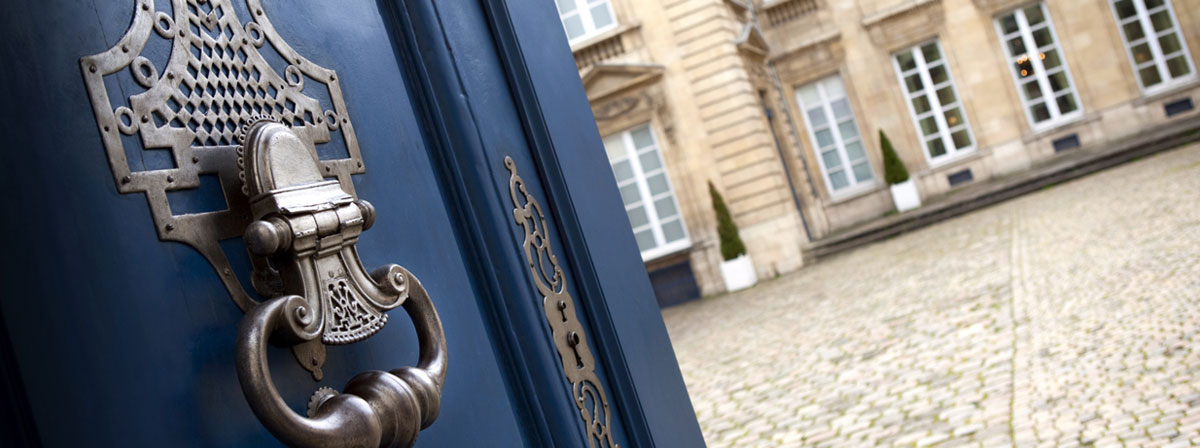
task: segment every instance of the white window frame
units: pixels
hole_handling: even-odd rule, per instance
[[[1172,23],[1170,28],[1162,32],[1155,32],[1150,18],[1151,14],[1145,7],[1145,0],[1130,0],[1136,11],[1135,15],[1122,21],[1119,15],[1116,4],[1120,0],[1109,0],[1110,6],[1130,62],[1134,77],[1145,95],[1149,95],[1168,90],[1197,78],[1196,69],[1183,32],[1170,0],[1163,0],[1163,5],[1158,8],[1165,8]],[[1151,60],[1159,75],[1160,82],[1154,86],[1146,87],[1143,83],[1138,65],[1133,52],[1133,46],[1125,33],[1124,24],[1130,23],[1136,20],[1139,23],[1143,33],[1143,38],[1151,51]],[[1180,43],[1182,54],[1189,70],[1189,74],[1176,78],[1171,77],[1166,64],[1167,58],[1162,52],[1159,42],[1159,38],[1170,33],[1175,33]]]
[[[559,1],[570,2],[575,5],[575,9],[571,12],[565,14],[559,11],[560,23],[564,28],[564,33],[566,33],[565,20],[568,17],[578,15],[584,27],[584,33],[574,38],[569,38],[569,44],[575,44],[581,42],[618,26],[618,20],[612,5],[611,0],[556,0]],[[591,9],[600,4],[604,4],[606,7],[612,20],[610,24],[600,28],[596,28]]]
[[[626,212],[637,207],[643,207],[648,219],[648,223],[638,227],[630,227],[634,236],[642,230],[651,229],[656,243],[656,247],[640,252],[644,261],[649,261],[687,248],[692,245],[689,233],[670,178],[659,141],[652,123],[646,122],[609,135],[619,135],[624,153],[621,157],[608,158],[610,171],[616,163],[628,160],[634,177],[625,181],[617,180],[618,190],[622,187],[633,183],[637,184],[640,202],[625,206]],[[683,231],[683,238],[666,244],[663,229],[664,223],[660,221],[655,202],[669,196],[676,210],[678,220]],[[640,157],[632,136],[633,132],[644,127],[648,128],[653,144],[653,149],[658,159],[660,167],[647,174],[643,169]],[[659,173],[662,172],[667,185],[667,191],[653,196],[649,190],[648,178]]]
[[[869,153],[849,97],[844,81],[839,74],[834,74],[797,87],[794,92],[797,104],[800,109],[813,150],[831,199],[838,199],[853,196],[872,189],[876,186],[877,173],[870,161]],[[815,86],[821,101],[820,106],[834,140],[834,149],[841,163],[841,168],[848,181],[847,186],[835,190],[829,171],[822,154],[822,148],[816,135],[816,130],[808,114],[808,110],[814,106],[806,104],[800,94],[801,90],[809,85]],[[859,181],[853,172],[853,165],[846,150],[847,139],[842,136],[838,121],[832,109],[832,102],[843,98],[847,101],[851,118],[854,122],[855,129],[858,134],[856,138],[861,146],[867,163],[871,170],[871,179]],[[827,92],[823,83],[830,78],[837,78],[842,85],[844,95],[835,99]]]
[[[1065,54],[1061,46],[1049,12],[1044,2],[1037,2],[996,16],[994,22],[1002,49],[1006,57],[1018,96],[1021,101],[1030,126],[1036,132],[1060,126],[1083,117],[1083,107]],[[1032,57],[1033,54],[1043,54],[1051,50],[1057,51],[1061,64],[1058,68],[1066,76],[1069,94],[1073,96],[1076,107],[1074,111],[1064,114],[1060,112],[1056,94],[1050,85],[1049,74],[1044,67],[1042,57]],[[1037,122],[1032,109],[1034,101],[1028,100],[1023,90],[1023,80],[1017,71],[1018,61],[1021,56],[1028,56],[1033,67],[1035,79],[1050,117],[1042,122]],[[1031,6],[1040,7],[1052,43],[1044,47],[1038,47],[1024,10]],[[1005,34],[1000,20],[1007,15],[1013,15],[1019,29],[1015,33]],[[1026,53],[1022,55],[1011,55],[1008,41],[1016,37],[1021,37]]]
[[[917,44],[891,55],[891,59],[897,75],[897,79],[921,146],[921,151],[930,167],[942,165],[969,155],[977,148],[978,142],[972,130],[964,102],[954,80],[947,55],[939,40],[935,38]],[[938,133],[946,150],[945,154],[935,157],[930,155],[925,136],[920,127],[920,120],[911,100],[921,95],[925,95],[930,104],[938,129]],[[947,74],[947,81],[939,86],[950,86],[955,96],[955,102],[949,107],[943,105],[937,97],[938,85],[933,84],[923,53],[920,48],[930,43],[936,44],[941,58],[941,64],[945,67]],[[955,106],[960,109],[963,120],[963,126],[971,140],[971,144],[963,148],[957,148],[953,143],[951,128],[945,121],[945,111]],[[914,73],[919,74],[923,87],[922,93],[911,94],[905,84],[905,77]],[[912,55],[917,66],[914,71],[904,72],[896,56],[906,52]]]

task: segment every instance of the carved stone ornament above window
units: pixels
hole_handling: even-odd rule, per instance
[[[840,35],[837,31],[831,31],[817,36],[786,52],[782,52],[771,57],[771,62],[775,64],[776,69],[783,82],[790,84],[804,82],[837,70],[844,56],[844,52],[841,44]]]
[[[1029,0],[973,0],[978,9],[988,15],[994,15],[998,13],[1013,10],[1020,6],[1024,6],[1029,4]]]
[[[908,46],[934,35],[944,22],[944,13],[941,0],[908,0],[900,4],[870,13],[865,13],[861,23],[867,31],[873,43],[889,50],[894,50]]]
[[[581,74],[581,80],[587,93],[588,100],[593,104],[632,88],[643,86],[660,81],[664,70],[663,66],[650,64],[600,64],[585,69]]]

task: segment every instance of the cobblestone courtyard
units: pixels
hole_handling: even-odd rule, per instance
[[[832,258],[749,290],[665,309],[664,316],[706,440],[712,446],[1167,446],[1200,446],[1200,145],[1193,144],[1029,195]]]

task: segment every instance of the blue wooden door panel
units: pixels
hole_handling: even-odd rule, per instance
[[[265,0],[265,12],[285,40],[305,58],[337,72],[367,170],[353,179],[357,195],[375,204],[379,217],[357,244],[366,266],[397,262],[412,271],[430,292],[445,327],[451,359],[439,419],[418,438],[418,446],[586,446],[587,435],[521,247],[523,232],[513,219],[505,157],[511,157],[530,193],[546,209],[549,243],[555,248],[597,364],[595,372],[612,408],[610,429],[620,446],[699,446],[703,443],[651,289],[631,235],[552,2],[544,0],[479,1],[383,0]],[[6,142],[0,161],[7,169],[3,184],[16,219],[3,219],[6,247],[15,255],[0,272],[10,290],[0,296],[1,344],[6,344],[17,368],[0,380],[19,378],[27,406],[5,406],[34,423],[36,435],[45,446],[278,446],[248,409],[233,369],[233,343],[241,315],[206,260],[190,247],[158,240],[144,195],[117,194],[79,71],[79,57],[108,49],[125,31],[135,2],[96,0],[27,1],[0,6],[0,97],[5,105],[0,130]],[[298,412],[318,385],[338,389],[356,372],[415,364],[413,327],[401,314],[365,343],[330,348],[323,381],[315,383],[284,348],[270,353],[275,382]],[[219,184],[175,196],[176,213],[224,207]],[[173,162],[156,151],[127,150],[132,166],[149,169]],[[124,99],[138,88],[127,72],[107,85],[112,98]],[[243,256],[231,263],[244,282],[250,267]],[[221,242],[229,253],[245,253],[238,238]],[[321,157],[338,157],[346,148],[318,147]],[[234,0],[234,9],[244,23],[250,16],[242,1]],[[169,12],[170,0],[136,0]]]

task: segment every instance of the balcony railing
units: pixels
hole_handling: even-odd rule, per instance
[[[581,70],[599,63],[625,54],[626,48],[623,37],[626,33],[618,32],[597,41],[575,51],[574,58],[578,69]]]
[[[783,0],[764,5],[762,11],[765,18],[765,22],[766,28],[774,28],[814,13],[819,9],[818,0]]]

